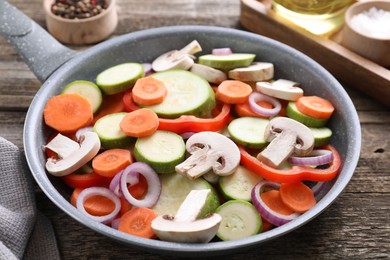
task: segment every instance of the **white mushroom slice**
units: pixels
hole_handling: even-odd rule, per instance
[[[227,77],[225,73],[224,72],[205,65],[194,63],[191,68],[190,71],[195,74],[204,78],[210,83],[219,84],[223,81],[227,79]]]
[[[209,190],[192,190],[187,196],[174,217],[166,215],[162,216],[159,216],[152,221],[151,226],[158,238],[164,241],[191,243],[207,243],[214,237],[218,230],[222,217],[218,214],[212,214],[212,215],[202,219],[196,219],[202,209],[205,205],[207,197],[211,191]]]
[[[163,71],[173,69],[180,69],[187,70],[191,68],[194,63],[194,58],[192,55],[202,50],[202,49],[198,42],[195,40],[183,48],[179,50],[173,50],[163,54],[157,58],[152,62],[152,67],[154,71]]]
[[[308,127],[301,123],[292,119],[284,117],[276,117],[270,121],[265,130],[264,137],[270,144],[261,152],[256,156],[259,160],[272,167],[277,168],[293,154],[300,156],[304,156],[310,154],[314,146],[314,137],[312,132]]]
[[[294,101],[298,100],[299,98],[303,96],[303,90],[299,87],[299,83],[288,80],[283,79],[279,79],[271,83],[265,82],[257,82],[256,85],[256,90],[264,94],[281,99],[285,100]]]
[[[246,67],[233,69],[228,72],[228,78],[244,81],[266,81],[272,79],[274,76],[274,67],[272,63],[264,62],[253,62],[250,66]]]
[[[240,153],[236,144],[224,135],[214,132],[206,132],[208,131],[194,134],[186,141],[186,149],[191,155],[182,163],[175,167],[175,171],[191,179],[195,179],[212,170],[216,175],[225,176],[232,174],[238,167],[240,160]]]
[[[46,163],[46,168],[49,173],[56,176],[63,176],[71,173],[75,171],[81,167],[93,158],[99,151],[101,146],[99,136],[94,132],[87,132],[82,135],[80,146],[79,149],[75,151],[71,154],[63,158],[55,159],[49,157]]]
[[[57,134],[45,147],[51,150],[57,154],[59,158],[63,158],[67,157],[80,148],[80,147],[79,143],[61,134]]]

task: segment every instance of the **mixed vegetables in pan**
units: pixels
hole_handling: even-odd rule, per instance
[[[274,79],[274,64],[267,62],[255,61],[256,55],[248,53],[235,53],[229,48],[215,48],[212,53],[195,57],[202,49],[199,43],[195,40],[183,48],[163,54],[150,64],[131,62],[110,67],[96,75],[96,81],[77,80],[64,87],[62,93],[49,99],[44,109],[44,121],[54,132],[44,149],[47,155],[46,168],[49,174],[59,177],[74,190],[69,201],[93,221],[97,221],[134,236],[175,242],[206,243],[212,240],[234,240],[251,236],[288,223],[315,206],[324,184],[337,176],[342,161],[337,151],[329,142],[333,131],[325,125],[335,109],[330,102],[318,96],[306,96],[299,83],[284,79]]]

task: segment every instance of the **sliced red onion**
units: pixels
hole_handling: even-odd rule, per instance
[[[322,191],[324,187],[326,182],[318,182],[313,186],[311,188],[313,192],[314,196],[316,196]]]
[[[91,126],[86,126],[88,127],[84,127],[77,130],[75,134],[76,138],[76,140],[78,140],[79,141],[81,136],[86,132],[91,132],[93,131],[93,127]]]
[[[120,187],[120,182],[122,174],[124,171],[125,170],[122,170],[114,176],[110,183],[109,188],[112,191],[118,196],[122,196],[122,193]],[[131,186],[137,184],[139,181],[139,173],[137,172],[131,172],[127,177],[127,183]]]
[[[317,150],[313,150],[309,156],[303,157],[292,156],[288,158],[288,162],[292,164],[299,165],[315,166],[324,165],[332,162],[333,160],[333,154],[330,150],[322,149],[315,149]]]
[[[103,187],[91,187],[85,189],[80,192],[77,198],[76,202],[76,206],[78,210],[79,210],[85,215],[96,221],[103,223],[108,223],[110,222],[116,217],[120,210],[121,206],[120,200],[112,191],[107,188]],[[95,196],[98,195],[103,196],[111,200],[115,204],[115,208],[114,209],[110,214],[102,216],[95,216],[90,214],[85,210],[84,205],[85,201],[90,197]]]
[[[258,92],[252,92],[249,97],[249,104],[252,110],[256,113],[263,116],[268,117],[272,117],[276,115],[280,112],[281,108],[281,104],[280,101],[275,98],[262,94]],[[272,109],[264,108],[256,103],[260,101],[265,101],[270,103],[274,106],[273,107]]]
[[[185,132],[181,134],[180,134],[183,139],[187,139],[196,133],[194,132]]]
[[[144,72],[145,76],[146,76],[150,75],[153,71],[152,68],[152,64],[150,63],[142,63],[143,69],[144,67]]]
[[[262,180],[253,188],[251,194],[252,202],[255,207],[258,211],[262,217],[272,224],[276,226],[280,226],[285,224],[298,217],[301,214],[295,213],[293,213],[289,215],[284,215],[276,212],[267,206],[260,196],[262,191],[264,187],[270,187],[275,189],[279,189],[280,188],[280,184],[279,183],[263,180]]]
[[[212,49],[212,54],[215,55],[229,55],[233,53],[231,49],[232,48],[214,48],[216,49]]]
[[[140,162],[134,162],[127,167],[123,172],[121,177],[120,184],[121,190],[124,196],[131,205],[138,207],[147,207],[149,208],[156,204],[161,192],[161,183],[159,178],[157,174],[151,166],[146,163]],[[144,198],[139,200],[133,197],[130,193],[127,188],[127,176],[134,172],[138,173],[144,176],[146,180],[148,185],[148,189],[147,193]]]
[[[120,218],[117,218],[111,221],[111,227],[117,230],[118,230],[119,224],[120,222]]]

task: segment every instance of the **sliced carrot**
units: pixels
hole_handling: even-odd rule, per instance
[[[132,90],[132,95],[134,102],[139,105],[143,105],[147,106],[161,103],[167,95],[167,89],[163,82],[159,80],[152,77],[145,77],[137,80]]]
[[[90,197],[85,200],[84,205],[85,210],[90,214],[96,216],[102,216],[110,214],[115,208],[115,206],[114,202],[106,197],[100,195],[96,195]],[[70,199],[71,203],[76,208],[76,204],[77,198],[80,193],[83,189],[84,188],[75,188],[73,192]]]
[[[134,137],[143,137],[148,136],[152,134],[157,130],[159,123],[159,119],[157,115],[152,109],[142,108],[137,110],[130,112],[124,116],[120,124],[120,128],[126,135]]]
[[[133,208],[127,212],[121,217],[118,229],[123,232],[136,236],[144,238],[154,238],[155,235],[151,227],[151,222],[158,216],[152,209],[146,208]]]
[[[284,204],[282,200],[281,201],[280,191],[276,190],[271,190],[261,193],[261,197],[264,202],[269,208],[278,213],[284,215],[289,215],[294,213],[294,211],[292,210]]]
[[[334,111],[334,108],[332,104],[327,100],[317,96],[303,96],[296,101],[296,106],[299,111],[304,114],[314,118],[322,119],[326,119],[330,118]]]
[[[119,215],[122,216],[127,212],[132,209],[132,206],[125,197],[121,196],[120,199],[121,208],[120,209]]]
[[[122,93],[117,93],[119,94],[109,95],[105,95],[102,104],[99,109],[94,116],[93,123],[92,121],[93,125],[97,120],[106,115],[114,113],[122,112],[126,112],[126,109],[124,104],[122,100],[124,94]]]
[[[103,186],[107,187],[109,184],[111,179],[109,178],[104,177],[93,172],[89,173],[73,173],[66,175],[60,178],[67,184],[67,185],[73,188],[85,188],[97,186]]]
[[[92,167],[95,173],[105,177],[112,178],[119,172],[132,163],[131,151],[124,149],[114,148],[116,149],[110,149],[103,152],[97,155],[92,161]]]
[[[280,195],[282,202],[292,210],[298,213],[304,213],[315,205],[316,201],[312,190],[307,186],[301,182],[296,182],[292,183],[282,183],[280,189]]]
[[[218,87],[216,93],[216,99],[217,99],[225,103],[234,104],[247,102],[249,96],[252,92],[253,91],[251,86],[243,82],[235,80],[224,80]]]
[[[49,99],[45,106],[43,113],[45,123],[49,126],[61,133],[65,134],[74,133],[80,128],[87,126],[91,123],[93,119],[93,115],[92,108],[88,100],[81,96],[77,94],[60,94]]]

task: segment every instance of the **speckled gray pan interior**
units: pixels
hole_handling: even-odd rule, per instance
[[[285,45],[273,40],[247,32],[232,29],[204,26],[177,26],[152,29],[135,32],[106,41],[80,53],[75,54],[64,49],[65,55],[75,56],[54,71],[45,81],[33,100],[25,120],[24,137],[24,148],[28,163],[35,180],[48,197],[61,209],[74,219],[95,231],[126,245],[166,254],[190,256],[195,252],[197,256],[205,256],[227,254],[252,247],[264,242],[280,237],[300,227],[319,215],[340,195],[352,177],[359,158],[361,141],[360,123],[353,103],[341,85],[321,66],[303,54]],[[72,206],[69,202],[70,191],[57,179],[47,175],[44,165],[46,160],[42,148],[46,141],[50,131],[43,123],[42,114],[44,106],[49,98],[59,93],[66,84],[77,79],[82,79],[94,81],[97,74],[108,67],[125,62],[150,62],[159,55],[173,49],[179,49],[195,39],[200,43],[203,49],[202,53],[209,53],[212,48],[229,47],[235,52],[256,53],[256,60],[275,63],[275,78],[283,78],[301,82],[306,95],[316,95],[324,97],[332,102],[336,110],[328,125],[333,131],[331,142],[338,150],[342,159],[342,168],[337,178],[328,185],[326,193],[318,203],[310,210],[291,222],[267,232],[244,239],[224,242],[217,241],[206,244],[185,244],[138,238],[118,231],[99,223],[91,221]],[[40,66],[55,66],[48,60],[46,64],[40,64]],[[37,73],[40,79],[49,75]],[[29,64],[35,73],[34,65]]]

